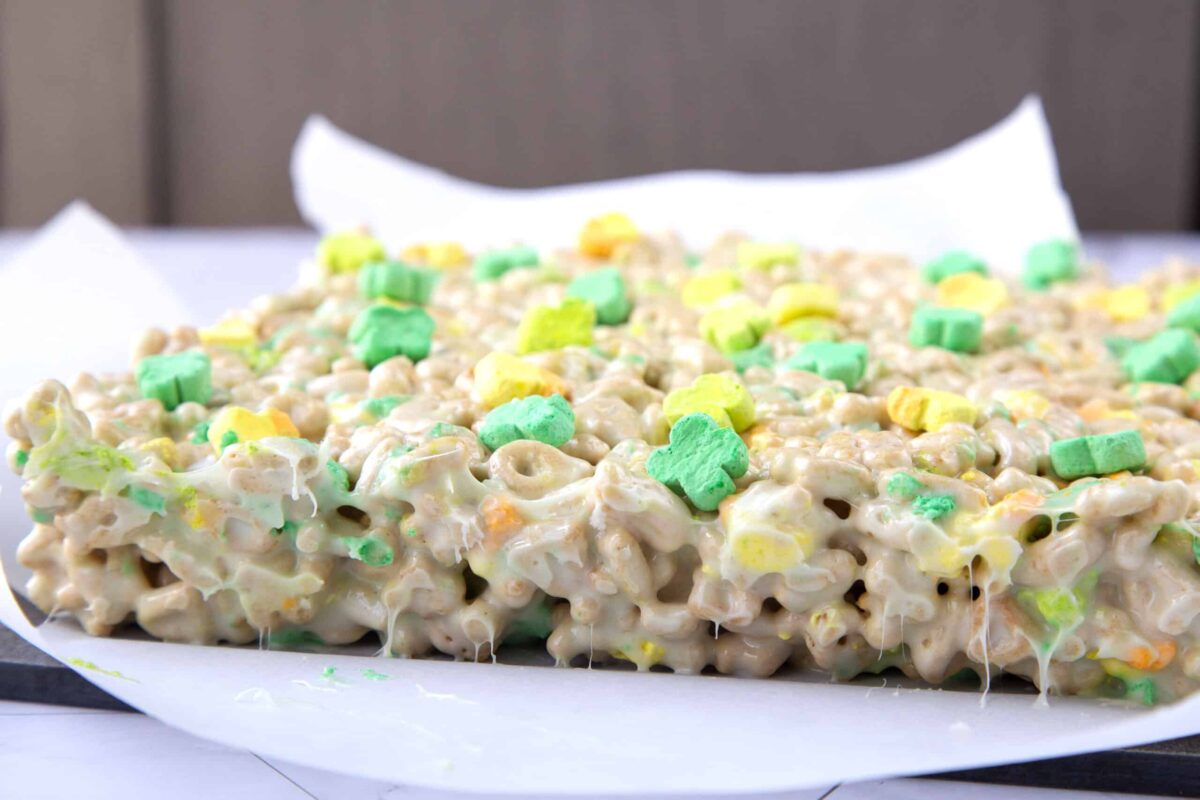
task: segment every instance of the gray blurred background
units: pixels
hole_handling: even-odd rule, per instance
[[[0,226],[36,226],[77,195],[124,224],[208,226],[296,224],[287,168],[290,147],[306,114],[319,111],[347,130],[405,155],[472,179],[510,186],[532,186],[685,168],[726,168],[753,171],[833,170],[891,162],[939,149],[995,122],[1030,91],[1043,95],[1066,182],[1083,229],[1188,230],[1200,223],[1200,117],[1200,3],[1189,0],[859,0],[825,1],[579,0],[287,2],[283,0],[0,0]]]

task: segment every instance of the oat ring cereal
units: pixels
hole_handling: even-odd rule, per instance
[[[34,524],[17,557],[34,572],[27,593],[44,612],[71,615],[94,636],[132,624],[163,640],[196,643],[268,641],[278,647],[350,644],[373,634],[386,655],[486,660],[507,648],[540,643],[561,666],[622,660],[642,668],[768,676],[785,667],[818,669],[840,680],[893,668],[930,683],[1020,675],[1046,691],[1167,703],[1193,691],[1200,680],[1200,554],[1194,522],[1200,490],[1200,270],[1175,262],[1119,287],[1066,241],[1033,247],[1017,281],[964,251],[916,267],[900,257],[824,251],[727,235],[697,256],[671,235],[647,235],[620,213],[589,221],[574,248],[547,254],[520,245],[471,255],[455,242],[420,243],[394,255],[361,230],[327,237],[293,289],[258,300],[205,329],[150,330],[137,344],[130,373],[43,382],[7,410],[8,456]]]

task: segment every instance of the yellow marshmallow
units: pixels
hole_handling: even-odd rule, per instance
[[[797,265],[800,255],[800,249],[797,245],[789,243],[743,242],[738,245],[736,257],[738,266],[744,269],[749,268],[765,269],[778,265]]]
[[[198,330],[199,338],[203,344],[211,346],[218,346],[234,348],[249,347],[257,343],[257,333],[255,327],[245,320],[236,318],[224,319],[216,325]]]
[[[780,286],[774,290],[768,304],[768,310],[775,325],[782,325],[800,317],[837,317],[838,295],[836,288],[830,285],[814,283],[788,283]]]
[[[339,424],[350,424],[358,421],[362,415],[360,404],[356,401],[340,400],[329,404],[329,414],[334,423]]]
[[[1150,297],[1145,288],[1139,285],[1130,285],[1111,290],[1105,295],[1103,307],[1112,319],[1117,322],[1127,322],[1139,320],[1147,315],[1150,309]]]
[[[586,346],[591,344],[596,317],[595,307],[588,301],[568,296],[558,307],[539,305],[526,312],[518,329],[516,348],[519,354],[562,348],[571,345]]]
[[[692,307],[709,305],[724,296],[739,290],[742,285],[740,277],[733,270],[721,269],[693,277],[684,284],[682,291],[682,299],[685,305]]]
[[[731,547],[732,554],[741,565],[754,572],[764,574],[784,572],[799,563],[803,558],[803,552],[795,539],[783,533],[756,532],[754,533],[734,534]]]
[[[356,272],[365,263],[383,260],[386,256],[383,245],[367,233],[359,231],[349,231],[329,235],[322,239],[318,247],[318,261],[332,273]]]
[[[954,393],[932,389],[902,386],[892,390],[887,399],[887,412],[894,422],[912,430],[936,431],[948,424],[955,423],[973,424],[978,414],[978,408],[964,396]]]
[[[579,236],[578,247],[583,254],[597,258],[610,258],[619,245],[636,241],[640,235],[637,228],[627,215],[619,213],[609,213],[591,219],[586,223]]]
[[[688,387],[675,390],[668,395],[663,404],[663,411],[672,426],[681,418],[692,413],[703,413],[708,415],[722,427],[730,427],[739,432],[749,427],[755,420],[755,404],[747,389],[740,383],[730,377],[719,374],[706,374],[700,376]]]
[[[568,397],[570,392],[563,380],[557,375],[510,354],[494,351],[481,359],[474,367],[474,381],[475,389],[481,403],[490,409],[510,401],[532,395],[550,396],[556,393]]]
[[[230,433],[237,437],[231,441],[238,443],[279,436],[288,437],[299,437],[299,432],[288,415],[276,408],[268,408],[258,414],[240,406],[228,406],[221,411],[211,423],[208,432],[208,440],[219,453],[230,443]]]
[[[158,437],[148,441],[140,446],[143,451],[154,453],[167,465],[173,469],[176,467],[177,459],[177,448],[175,442],[171,439],[167,437]]]
[[[1162,295],[1161,302],[1162,311],[1169,311],[1176,305],[1200,292],[1200,280],[1193,280],[1181,283],[1173,284],[1165,289]]]
[[[969,309],[986,316],[1008,304],[1009,296],[1007,286],[998,279],[986,277],[975,272],[963,272],[948,276],[939,282],[936,289],[937,305],[945,307]]]
[[[700,334],[704,339],[724,353],[731,353],[748,349],[756,345],[769,326],[771,321],[762,309],[747,300],[714,309],[705,314],[700,320],[699,327]]]
[[[1033,390],[1012,390],[1005,393],[1002,397],[1002,401],[1017,420],[1030,419],[1043,419],[1050,409],[1050,401],[1042,394]]]
[[[401,253],[401,260],[425,264],[440,269],[449,269],[467,265],[470,261],[468,254],[460,243],[454,241],[422,243],[409,246]]]

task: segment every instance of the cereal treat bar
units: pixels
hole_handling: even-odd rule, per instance
[[[823,670],[839,680],[892,668],[932,683],[1011,672],[1046,690],[1162,703],[1188,694],[1200,680],[1200,547],[1193,518],[1200,500],[1200,269],[1176,263],[1116,287],[1069,242],[1047,242],[1030,250],[1021,281],[1000,276],[972,254],[957,251],[918,268],[899,257],[826,252],[728,235],[697,256],[670,235],[647,235],[620,213],[589,221],[574,248],[551,254],[520,246],[469,255],[458,243],[422,243],[395,255],[364,231],[326,237],[296,287],[202,329],[150,330],[137,345],[130,373],[41,383],[7,411],[8,464],[24,478],[23,497],[35,525],[18,556],[34,573],[27,592],[44,612],[69,614],[96,636],[132,623],[164,641],[344,645],[375,633],[385,654],[487,660],[501,648],[540,642],[560,665],[623,660],[639,667],[768,676],[785,666]]]

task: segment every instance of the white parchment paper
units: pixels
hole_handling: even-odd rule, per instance
[[[1049,757],[1200,733],[1200,698],[1154,712],[1068,697],[1038,707],[1031,696],[992,692],[984,706],[978,694],[887,686],[882,679],[854,685],[628,672],[387,659],[351,654],[317,655],[87,637],[69,620],[33,628],[0,586],[0,621],[105,690],[184,731],[285,760],[384,780],[464,791],[507,793],[730,793],[778,790]],[[8,343],[0,389],[9,398],[44,376],[70,377],[78,368],[124,368],[134,335],[146,326],[188,320],[187,306],[123,242],[118,231],[84,206],[73,206],[56,218],[16,261],[0,269],[0,332]],[[1044,123],[1036,103],[1028,103],[1000,126],[944,154],[897,167],[851,174],[850,183],[890,182],[889,173],[914,186],[913,171],[931,172],[943,186],[964,186],[954,172],[983,164],[1041,181],[1024,186],[1024,203],[1047,214],[1011,217],[1003,230],[1024,242],[1047,235],[1074,235],[1070,214],[1058,186]],[[298,179],[311,168],[328,175],[317,155],[345,154],[342,174],[353,176],[357,165],[413,216],[429,194],[478,193],[466,184],[417,168],[418,188],[406,188],[411,169],[317,121],[308,124],[295,155]],[[614,206],[640,216],[641,190],[673,194],[706,183],[776,186],[781,182],[828,184],[830,200],[846,196],[839,176],[758,178],[706,175],[652,177],[564,191],[585,197],[561,224],[574,230],[581,215]],[[0,499],[0,560],[13,578],[15,544],[29,527],[14,484],[6,479]],[[850,224],[856,212],[846,208],[842,231],[868,230],[870,221],[883,221],[895,237],[907,231],[887,204],[861,202],[869,215]],[[303,209],[320,226],[335,227],[352,222],[330,205],[314,210],[315,188],[304,181],[296,187]],[[964,215],[954,214],[954,237],[990,236],[983,221],[972,234]],[[479,190],[480,213],[506,213],[488,190]],[[352,207],[362,220],[381,227],[384,208]],[[233,305],[247,301],[236,284],[219,287]],[[1000,166],[992,160],[1016,154],[1033,160]],[[512,202],[531,203],[535,193],[516,193]],[[347,184],[345,202],[365,200]],[[938,234],[915,235],[932,248]],[[413,217],[396,232],[418,229]]]
[[[722,232],[735,229],[764,240],[793,241],[820,249],[850,247],[861,251],[898,252],[922,261],[953,248],[967,248],[988,260],[996,271],[1014,273],[1030,245],[1047,238],[1079,238],[1070,203],[1060,183],[1055,152],[1040,101],[1031,95],[998,125],[939,153],[896,165],[843,172],[795,174],[751,174],[717,171],[686,171],[542,189],[505,189],[470,182],[392,154],[340,130],[322,116],[309,117],[296,143],[291,165],[296,201],[305,221],[326,232],[365,224],[395,248],[423,239],[456,239],[473,246],[503,245],[516,240],[543,246],[568,243],[586,218],[609,211],[624,211],[646,230],[678,230],[691,246],[704,246]]]

